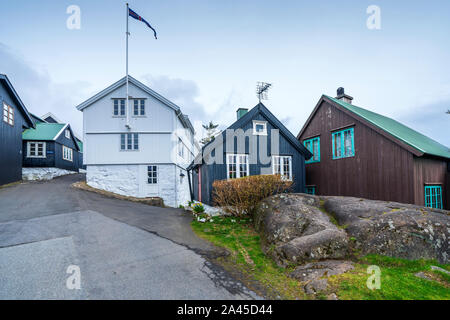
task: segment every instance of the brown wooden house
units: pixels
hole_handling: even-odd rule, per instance
[[[379,200],[402,202],[450,210],[450,152],[449,148],[392,119],[353,105],[351,97],[345,94],[343,88],[339,88],[337,97],[322,96],[297,137],[314,155],[306,163],[306,192],[325,195],[351,196]]]

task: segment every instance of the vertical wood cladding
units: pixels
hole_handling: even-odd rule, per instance
[[[0,109],[1,107],[0,129],[0,185],[22,180],[22,134],[24,126],[26,126],[26,122],[14,98],[6,89],[2,82],[0,82]],[[3,101],[14,109],[14,124],[13,126],[3,121]]]
[[[415,198],[415,203],[419,205],[425,205],[425,200],[424,189],[425,185],[440,185],[442,188],[443,204],[445,208],[449,209],[448,188],[448,174],[447,168],[448,164],[442,160],[428,157],[420,157],[422,158],[414,157],[414,176],[416,182],[414,186]]]
[[[300,137],[301,142],[311,137],[320,136],[320,144],[321,160],[317,163],[306,164],[306,185],[316,185],[316,194],[325,195],[332,195],[351,196],[379,200],[396,201],[406,203],[415,203],[414,185],[414,159],[411,153],[378,133],[356,119],[348,115],[324,100],[320,106],[308,126]],[[332,159],[332,131],[348,127],[354,127],[354,138],[355,156],[347,158]]]

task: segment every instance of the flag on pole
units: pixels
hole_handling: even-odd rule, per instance
[[[129,7],[129,16],[133,17],[135,19],[144,22],[152,31],[153,29],[155,39],[157,39],[157,34],[154,28],[143,18],[131,9]]]

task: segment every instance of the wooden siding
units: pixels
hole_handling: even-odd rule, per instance
[[[272,129],[279,129],[272,126],[268,120],[262,113],[257,113],[253,118],[242,127],[244,131],[253,129],[253,120],[267,121],[267,130],[268,134],[267,139],[267,149],[268,155],[279,155],[292,156],[292,172],[294,184],[292,192],[304,192],[305,182],[305,161],[304,157],[280,132],[279,139],[279,153],[272,153],[271,146],[271,137],[270,133]],[[222,155],[223,164],[201,165],[202,175],[202,202],[208,204],[212,204],[212,185],[215,180],[223,180],[227,178],[226,155],[225,140]],[[267,171],[261,171],[265,169],[272,174],[271,163],[266,164],[262,164],[259,158],[259,143],[254,142],[258,147],[258,163],[249,165],[249,171],[250,175],[260,175],[268,172]],[[198,186],[194,186],[197,182],[198,177],[194,169],[193,178],[193,183],[194,199],[198,201]],[[249,154],[250,145],[249,138],[246,138],[245,149],[244,153]],[[236,139],[235,137],[235,144],[234,153],[238,153]],[[261,139],[261,136],[253,136],[252,134],[251,139]],[[215,156],[214,151],[211,155]]]
[[[450,202],[447,182],[449,174],[448,171],[448,164],[440,159],[425,157],[417,158],[419,157],[414,157],[414,174],[415,182],[414,186],[415,202],[416,204],[424,206],[425,205],[424,190],[426,184],[442,185],[443,208],[450,209]]]
[[[23,148],[24,152],[23,161],[23,167],[54,167],[67,170],[73,171],[77,171],[81,167],[80,160],[79,152],[75,148],[74,143],[70,140],[65,138],[63,133],[62,135],[66,141],[64,141],[64,145],[73,149],[73,161],[68,161],[63,159],[63,144],[59,143],[58,141],[63,139],[59,139],[56,141],[41,141],[46,143],[46,158],[27,158],[27,141],[23,141]]]
[[[22,179],[22,136],[23,128],[27,125],[22,113],[13,98],[0,81],[0,103],[1,107],[0,130],[0,185],[11,183]],[[14,109],[14,126],[9,125],[3,121],[3,100]]]
[[[312,137],[320,136],[320,145],[321,159],[319,163],[306,164],[306,185],[316,185],[316,193],[320,195],[332,195],[351,196],[379,200],[396,201],[406,203],[414,203],[415,199],[414,190],[414,172],[413,155],[409,152],[395,143],[389,140],[356,119],[348,115],[324,100],[320,106],[308,126],[299,138],[300,142]],[[332,131],[346,127],[354,127],[354,138],[355,156],[332,160]]]

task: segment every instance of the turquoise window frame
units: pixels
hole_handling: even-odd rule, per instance
[[[316,186],[306,186],[305,189],[305,193],[308,194],[315,195],[316,193]]]
[[[304,140],[303,144],[313,155],[310,159],[305,162],[308,163],[316,163],[320,162],[320,137],[314,137],[316,138],[312,138],[305,140]],[[318,160],[314,160],[314,142],[317,141],[318,143]],[[308,148],[307,143],[310,143],[310,145]]]
[[[354,139],[354,128],[348,128],[346,129],[340,130],[332,133],[332,158],[335,159],[339,159],[343,158],[354,157],[355,156]],[[351,133],[351,152],[350,154],[346,154],[345,143],[345,139],[344,139],[346,131]],[[340,141],[340,152],[341,150],[340,156],[336,156],[335,153],[335,141],[337,136]]]
[[[425,206],[428,207],[432,208],[443,209],[442,194],[442,186],[438,185],[426,185],[424,191],[426,192],[424,193],[425,199]]]

